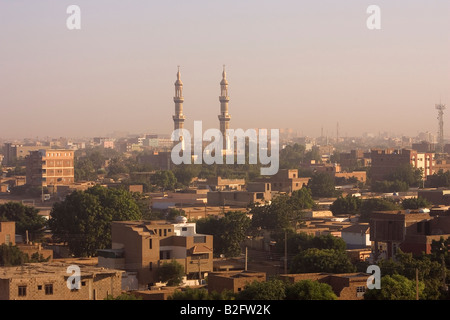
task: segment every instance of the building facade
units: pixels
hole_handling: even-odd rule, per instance
[[[13,221],[9,221],[5,222],[0,222],[0,245],[4,244],[9,245],[15,245],[15,222]]]
[[[430,255],[433,241],[439,241],[441,237],[445,239],[450,238],[450,216],[446,215],[440,216],[433,216],[426,212],[406,210],[404,211],[391,211],[375,212],[370,215],[370,240],[374,242],[373,251],[375,259],[382,258],[394,258],[399,248],[404,252],[416,254],[426,253]]]
[[[213,270],[213,237],[210,235],[196,234],[196,223],[187,223],[183,219],[175,223],[167,221],[130,221],[112,222],[111,226],[112,234],[112,250],[98,250],[100,266],[124,270],[137,273],[137,278],[140,285],[151,286],[159,281],[157,274],[159,268],[165,263],[175,260],[183,266],[188,280],[195,279],[204,279],[205,274]]]
[[[407,149],[386,149],[382,150],[378,149],[373,149],[371,152],[371,170],[372,182],[386,180],[386,178],[398,168],[405,165],[410,165],[414,168],[423,170],[423,177],[425,180],[427,176],[434,173],[435,159],[435,153],[422,153],[415,150]]]
[[[46,186],[69,185],[74,183],[74,150],[56,149],[42,149],[38,151],[32,151],[26,158],[26,184],[32,186]]]
[[[13,267],[4,267],[0,268],[0,300],[102,300],[111,295],[115,297],[121,294],[121,278],[123,271],[106,269],[98,267],[78,265],[80,273],[80,277],[78,282],[79,286],[75,287],[75,285],[69,289],[67,281],[73,272],[68,269],[71,265],[67,263],[52,262],[50,263],[31,263]]]

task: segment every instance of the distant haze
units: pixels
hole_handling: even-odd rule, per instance
[[[96,136],[118,131],[137,133],[172,133],[174,106],[173,100],[177,66],[181,65],[181,77],[184,84],[186,127],[192,129],[194,120],[202,120],[204,128],[218,128],[219,100],[222,65],[226,65],[229,84],[231,128],[290,128],[302,135],[319,136],[323,127],[324,132],[334,137],[338,121],[341,136],[386,131],[409,135],[429,131],[435,134],[438,129],[437,112],[433,106],[440,101],[448,106],[444,119],[446,136],[450,128],[450,0],[413,0],[379,1],[351,0],[292,1],[242,0],[217,1],[205,0],[174,1],[122,0],[38,0],[3,0],[0,4],[0,139],[25,137]],[[67,7],[73,3],[81,7],[81,30],[67,30]],[[366,8],[373,3],[381,7],[381,30],[368,30]]]

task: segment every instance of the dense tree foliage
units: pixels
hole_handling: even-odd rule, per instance
[[[317,272],[340,273],[349,273],[357,271],[355,267],[351,262],[345,251],[340,250],[311,248],[301,252],[295,256],[291,264],[290,273],[310,273]]]
[[[386,193],[405,192],[409,190],[409,186],[407,182],[399,180],[390,181],[386,180],[382,180],[384,181],[378,181],[374,182],[372,186],[372,190],[373,192]]]
[[[224,217],[221,218],[211,217],[200,219],[196,222],[197,232],[203,234],[208,234],[213,235],[213,239],[214,245],[213,244],[214,255],[217,256],[223,254],[227,257],[233,257],[241,255],[241,249],[240,245],[245,238],[248,230],[251,224],[251,219],[243,212],[231,211],[225,213]]]
[[[302,164],[305,159],[305,153],[306,153],[304,145],[296,144],[288,145],[284,148],[280,150],[280,155],[279,153],[280,161],[280,169],[294,169],[298,168]]]
[[[345,197],[340,196],[334,201],[330,207],[331,212],[332,211],[333,215],[348,214],[356,214],[360,213],[361,205],[362,200],[358,197],[353,196],[349,194]]]
[[[427,199],[420,197],[413,197],[415,198],[404,199],[401,204],[403,209],[408,209],[415,210],[423,208],[428,208],[432,206],[432,205]]]
[[[402,181],[406,183],[409,187],[418,187],[422,186],[422,169],[418,169],[409,164],[404,164],[406,165],[402,165],[395,169],[392,173],[388,175],[387,180],[390,181]]]
[[[33,241],[40,239],[46,226],[46,219],[38,214],[39,210],[33,207],[27,206],[21,203],[17,202],[10,202],[0,205],[0,221],[15,221],[16,233],[21,235],[25,237],[26,231],[28,231],[29,239]]]
[[[44,259],[41,253],[36,252],[30,256],[22,251],[16,246],[11,244],[7,245],[3,243],[0,247],[0,266],[8,267],[9,266],[16,266],[21,265],[25,263],[29,263],[44,262],[48,261],[50,257]]]
[[[304,233],[289,232],[287,235],[287,249],[288,255],[296,255],[300,252],[309,249],[313,248],[320,249],[330,249],[338,251],[346,251],[346,243],[342,238],[333,236],[329,234],[325,235],[315,236]],[[276,252],[280,253],[284,253],[284,233],[276,233],[273,238],[276,242],[275,248]]]
[[[295,229],[301,222],[304,216],[304,210],[313,208],[315,205],[308,188],[303,188],[294,192],[293,192],[291,196],[284,194],[279,195],[274,198],[271,203],[262,206],[254,205],[250,207],[250,213],[253,215],[252,220],[252,226],[253,230],[263,229],[273,231],[286,230]]]
[[[445,172],[441,169],[436,173],[432,175],[427,177],[427,179],[424,185],[428,188],[438,188],[442,187],[445,188],[449,188],[450,186],[450,171],[445,171]]]
[[[286,297],[285,287],[285,283],[278,279],[271,279],[265,282],[254,281],[251,283],[246,285],[243,290],[239,292],[236,299],[239,300],[284,300]]]
[[[158,273],[158,279],[162,282],[167,282],[168,287],[169,286],[177,286],[181,284],[182,282],[183,277],[185,274],[184,266],[179,263],[175,260],[170,261],[172,262],[166,262],[162,264],[163,265],[158,268],[157,275]]]
[[[214,291],[210,293],[205,289],[202,288],[196,289],[188,287],[186,289],[180,290],[175,291],[172,295],[168,297],[168,300],[234,300],[236,295],[231,291],[225,290],[220,293]]]
[[[151,179],[152,183],[159,187],[160,188],[164,191],[169,190],[174,190],[177,183],[177,180],[173,172],[168,170],[164,170],[162,171],[158,171],[153,175]]]
[[[446,278],[446,265],[443,266],[441,261],[441,250],[439,250],[439,244],[435,243],[434,250],[431,255],[422,254],[422,255],[415,257],[410,253],[403,253],[400,249],[396,254],[395,259],[381,260],[377,263],[381,270],[381,275],[400,275],[405,277],[414,282],[416,278],[416,268],[418,271],[419,279],[424,285],[422,298],[430,300],[435,300],[446,296],[446,292],[442,291],[443,287],[443,273]]]
[[[415,281],[409,279],[404,276],[397,274],[392,275],[386,275],[381,278],[381,289],[377,289],[367,290],[364,295],[364,300],[416,300],[416,285]],[[423,298],[424,285],[423,282],[419,282],[419,298]]]
[[[136,220],[141,219],[142,215],[137,204],[131,193],[122,189],[110,188],[105,188],[100,186],[96,186],[84,191],[76,191],[66,197],[64,201],[55,203],[52,209],[49,224],[55,240],[67,243],[71,252],[76,256],[91,256],[95,255],[97,249],[109,248],[111,244],[111,221]]]
[[[302,280],[290,285],[286,285],[286,300],[337,300],[337,296],[333,291],[331,286],[328,284],[310,280]]]
[[[334,177],[329,174],[325,173],[316,173],[312,175],[312,176],[307,185],[311,190],[312,196],[316,198],[321,197],[332,197],[336,194]]]
[[[385,179],[381,181],[373,181],[372,186],[372,191],[377,192],[402,192],[406,191],[411,187],[421,187],[423,183],[422,170],[414,168],[411,164],[406,164],[398,167],[385,177]]]
[[[364,199],[361,204],[360,215],[360,220],[363,221],[369,221],[370,215],[372,212],[379,211],[386,211],[401,210],[401,206],[400,206],[392,200],[388,199],[380,198],[371,198],[369,199]]]

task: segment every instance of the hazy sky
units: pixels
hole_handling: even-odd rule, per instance
[[[329,0],[227,0],[152,1],[148,0],[0,0],[0,138],[9,139],[23,137],[96,136],[118,131],[137,133],[172,133],[174,105],[173,99],[177,65],[181,66],[185,102],[186,128],[193,128],[193,120],[203,120],[203,128],[218,128],[219,100],[222,65],[226,64],[229,83],[231,128],[292,128],[303,135],[320,136],[322,126],[330,136],[335,135],[338,121],[341,136],[383,131],[415,135],[420,132],[438,132],[435,106],[440,100],[449,106],[445,116],[446,136],[450,130],[450,1],[442,0],[347,0],[343,1]],[[81,8],[81,30],[70,30],[66,27],[67,7],[73,3]],[[368,5],[381,7],[381,30],[369,30],[366,25]]]

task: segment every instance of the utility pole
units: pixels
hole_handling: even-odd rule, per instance
[[[199,286],[201,283],[201,262],[200,257],[199,255],[198,264],[199,280]]]
[[[285,274],[289,273],[287,271],[287,232],[285,229],[285,248],[284,265],[284,272]]]
[[[416,270],[416,300],[419,300],[419,272],[417,267]]]
[[[248,248],[246,245],[245,252],[245,271],[249,270],[248,269]]]

